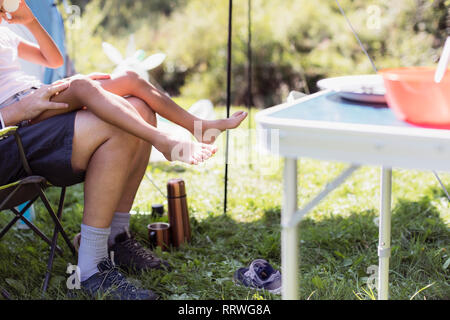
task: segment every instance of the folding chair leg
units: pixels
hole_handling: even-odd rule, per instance
[[[37,235],[45,242],[50,246],[52,246],[52,241],[44,234],[32,223],[26,218],[22,215],[28,210],[28,206],[27,206],[19,213],[14,209],[11,210],[16,214],[16,218],[12,220],[13,224],[18,220],[20,219],[21,220]],[[56,246],[56,250],[59,255],[62,256],[63,254],[62,249],[58,246]]]
[[[62,249],[57,245],[58,235],[60,232],[71,252],[75,258],[76,256],[76,251],[72,243],[61,224],[60,220],[61,220],[63,211],[66,188],[62,188],[57,212],[56,215],[40,185],[36,184],[35,187],[39,194],[33,200],[28,202],[27,204],[20,212],[14,208],[10,210],[16,215],[11,221],[0,233],[0,239],[5,235],[18,220],[21,220],[44,241],[50,245],[50,253],[47,265],[47,270],[44,281],[43,288],[43,294],[47,291],[50,280],[54,260],[56,252],[62,256]],[[39,197],[45,206],[55,225],[52,241],[47,237],[33,224],[27,219],[23,215]],[[3,206],[9,199],[8,197],[1,205]],[[13,194],[18,191],[19,187],[12,193]]]
[[[20,213],[16,210],[14,209],[10,210],[17,216],[12,220],[11,220],[9,224],[3,228],[3,229],[0,233],[0,240],[5,235],[18,220],[22,218],[23,214],[30,208],[32,204],[38,197],[37,197],[31,201],[24,207]],[[19,190],[19,188],[17,188],[13,191],[12,195],[13,194]],[[8,202],[8,199],[6,199],[5,204],[7,200]]]
[[[53,267],[53,263],[55,255],[56,243],[57,243],[58,233],[57,228],[55,228],[55,230],[52,241],[52,244],[48,261],[47,265],[47,269],[44,280],[43,289],[43,293],[45,293],[46,292],[50,281],[51,273]]]
[[[36,226],[23,216],[23,215],[31,206],[36,200],[39,197],[36,197],[36,198],[32,200],[19,212],[15,209],[11,209],[12,212],[16,215],[0,233],[0,239],[15,225],[17,221],[21,220],[38,236],[45,242],[49,245],[51,246],[52,244],[51,240],[39,230]],[[62,256],[62,251],[60,247],[56,245],[56,250],[58,254]]]
[[[36,187],[39,193],[41,199],[49,213],[55,224],[56,229],[60,232],[67,245],[71,251],[74,257],[76,257],[76,251],[71,241],[67,235],[63,227],[62,226],[60,221],[56,215],[49,202],[42,189],[37,186]]]
[[[57,243],[58,235],[59,231],[57,226],[55,226],[52,241],[50,253],[47,266],[47,270],[44,281],[43,288],[43,293],[45,293],[46,292],[50,281],[51,273],[53,267],[53,263],[55,255],[55,250],[57,247]],[[64,208],[64,203],[66,188],[62,188],[59,203],[57,214],[57,218],[60,220],[62,216],[63,206]]]
[[[0,239],[3,238],[3,237],[19,219],[18,218],[14,218],[8,225],[4,227],[4,228],[0,233]]]

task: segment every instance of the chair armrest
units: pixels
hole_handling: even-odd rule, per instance
[[[0,130],[0,141],[7,138],[11,136],[14,136],[18,148],[19,154],[21,161],[26,173],[29,175],[27,176],[32,176],[32,172],[30,167],[26,158],[26,155],[23,146],[22,141],[18,132],[17,133],[18,127],[16,126],[10,126],[12,127],[7,127]]]
[[[10,136],[14,135],[18,128],[17,126],[10,126],[12,127],[7,127],[0,130],[0,140],[7,138]]]

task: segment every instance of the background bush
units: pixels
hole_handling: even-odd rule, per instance
[[[84,73],[95,71],[111,71],[114,67],[101,50],[101,42],[106,41],[125,49],[130,35],[135,33],[137,45],[149,54],[161,51],[167,53],[168,57],[164,66],[154,72],[154,76],[169,93],[197,99],[207,98],[216,103],[224,103],[226,96],[226,55],[228,12],[228,0],[147,0],[143,1],[127,0],[72,0],[82,8],[82,28],[69,31],[69,48],[78,71]],[[253,0],[253,14],[254,104],[259,107],[269,107],[284,100],[290,90],[315,92],[317,80],[325,77],[352,74],[372,73],[371,64],[363,54],[334,1],[330,0]],[[340,0],[378,68],[436,64],[446,37],[446,19],[450,4],[450,0],[401,0],[397,1],[379,0]],[[243,104],[246,98],[247,82],[247,1],[234,1],[233,104]]]

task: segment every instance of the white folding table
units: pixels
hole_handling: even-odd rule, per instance
[[[276,130],[280,139],[271,139],[272,134],[261,134],[259,143],[266,149],[284,158],[283,196],[281,223],[282,227],[282,299],[293,300],[298,299],[299,282],[297,276],[298,266],[298,225],[304,216],[332,191],[344,182],[360,165],[373,165],[382,167],[381,182],[381,198],[379,230],[378,300],[388,300],[390,245],[391,247],[391,199],[392,167],[415,169],[449,171],[450,165],[450,130],[431,129],[414,126],[398,120],[389,108],[376,105],[371,106],[342,99],[337,93],[330,91],[323,91],[316,94],[261,111],[255,116],[259,130]],[[322,192],[302,209],[298,210],[297,199],[297,160],[301,157],[330,161],[349,162],[350,166],[335,180],[327,185]]]

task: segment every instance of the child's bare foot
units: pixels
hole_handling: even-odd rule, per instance
[[[194,129],[194,135],[198,141],[207,144],[212,144],[216,141],[218,136],[224,131],[230,129],[234,129],[238,127],[247,117],[248,113],[243,111],[235,112],[230,118],[225,119],[215,120],[201,121],[199,127]]]
[[[167,160],[172,161],[179,161],[193,165],[197,165],[207,160],[213,156],[217,151],[217,147],[211,145],[189,141],[183,141],[177,140],[171,137],[168,137],[161,142],[154,146],[164,155]]]

